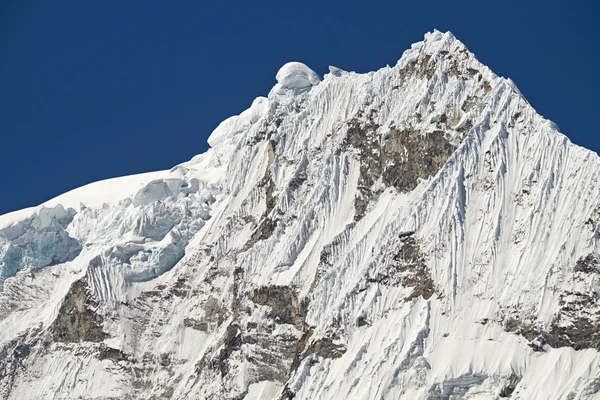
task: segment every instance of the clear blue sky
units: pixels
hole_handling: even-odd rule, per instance
[[[206,150],[206,138],[220,121],[247,108],[256,96],[266,95],[274,83],[277,69],[287,61],[302,61],[323,75],[330,64],[362,73],[395,63],[405,49],[431,29],[450,30],[497,74],[512,78],[537,111],[556,122],[574,142],[600,152],[599,110],[600,12],[596,1],[426,1],[282,1],[278,2],[242,1],[225,2],[189,1],[6,1],[0,2],[0,214],[38,204],[75,187],[106,178],[168,168]]]

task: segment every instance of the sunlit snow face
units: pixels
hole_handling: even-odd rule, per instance
[[[565,398],[586,399],[599,392],[600,354],[592,349],[597,338],[600,212],[599,159],[576,149],[530,108],[515,88],[495,76],[449,34],[433,33],[407,51],[397,65],[367,74],[348,73],[331,66],[323,81],[303,63],[290,63],[283,66],[268,97],[258,97],[249,109],[220,123],[208,140],[212,149],[171,170],[96,183],[51,201],[68,209],[39,209],[0,219],[0,277],[9,276],[0,297],[0,354],[0,368],[15,366],[0,382],[12,391],[9,398],[84,397],[91,393],[99,397],[164,395],[170,398],[279,398],[287,393],[299,398],[494,398],[510,396],[531,399]],[[40,271],[17,273],[23,266]]]
[[[276,76],[278,83],[285,89],[302,89],[318,85],[321,80],[319,76],[314,71],[304,64],[299,62],[289,62],[280,68]]]

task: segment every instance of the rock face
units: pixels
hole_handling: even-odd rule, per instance
[[[79,280],[73,283],[68,293],[64,298],[56,318],[50,329],[52,331],[54,341],[59,342],[75,343],[86,342],[101,342],[107,337],[102,329],[103,317],[93,310],[98,306],[90,297],[88,293],[85,280]]]
[[[278,85],[244,112],[221,123],[209,138],[212,149],[168,171],[110,181],[113,193],[99,204],[90,201],[99,190],[83,188],[43,206],[0,217],[0,268],[4,282],[0,296],[0,398],[5,399],[535,399],[600,399],[600,157],[573,144],[524,100],[512,82],[493,74],[451,34],[435,31],[405,52],[397,64],[365,75],[333,69],[322,80],[304,64],[287,64],[278,75]]]

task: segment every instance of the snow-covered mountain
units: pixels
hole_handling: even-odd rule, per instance
[[[332,67],[323,79],[302,63],[290,63],[281,68],[269,96],[257,98],[248,110],[221,123],[209,137],[210,150],[170,170],[100,182],[77,189],[41,206],[0,216],[0,399],[600,399],[600,157],[571,143],[554,124],[537,114],[510,80],[496,76],[449,33],[434,32],[405,52],[395,66],[362,75]]]

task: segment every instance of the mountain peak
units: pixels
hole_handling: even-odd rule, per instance
[[[429,399],[461,398],[596,399],[600,372],[600,194],[600,158],[572,144],[528,104],[511,82],[499,77],[481,63],[450,33],[433,32],[407,50],[395,66],[360,75],[333,67],[322,79],[304,63],[288,63],[279,70],[276,84],[267,97],[258,97],[247,110],[222,122],[209,137],[210,150],[168,171],[96,183],[56,198],[42,206],[0,218],[0,355],[0,398],[39,398],[310,399],[365,398]]]

